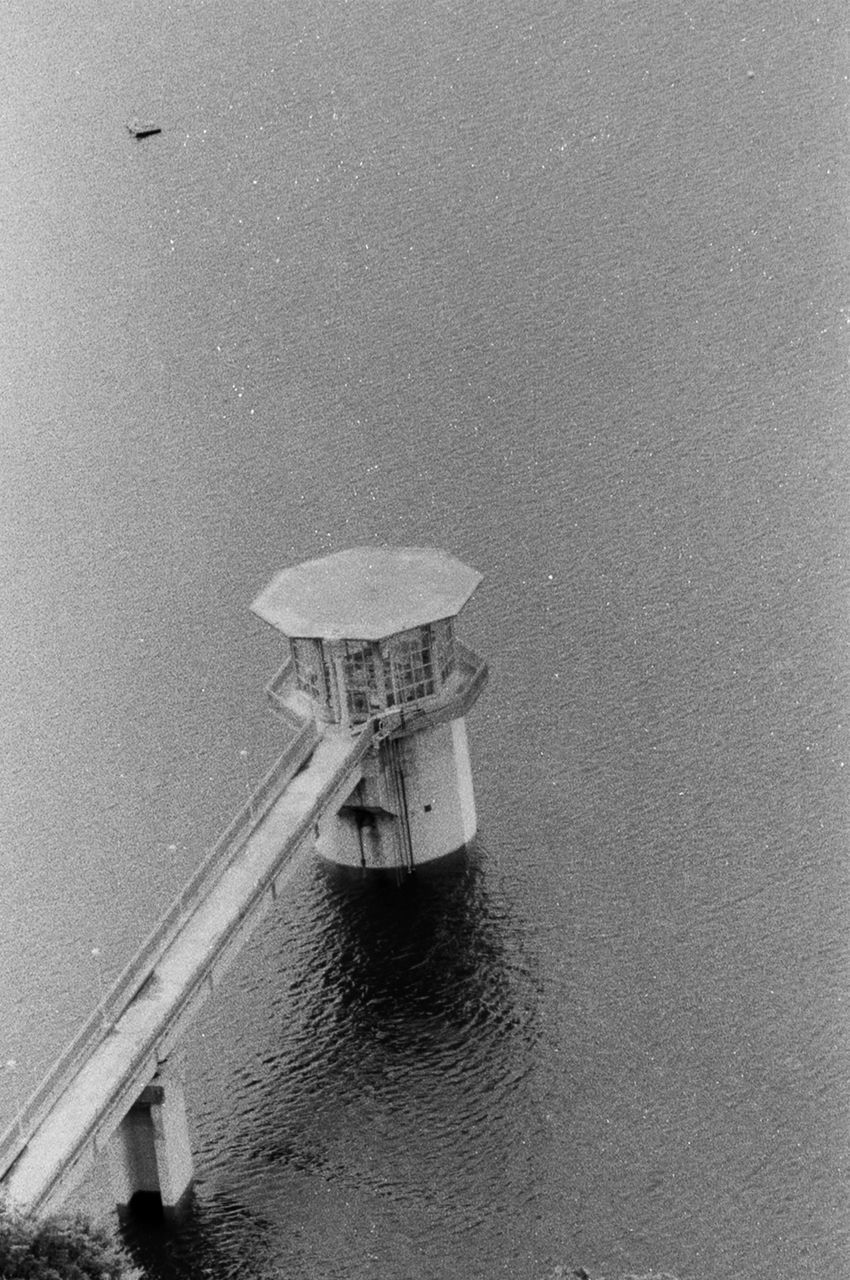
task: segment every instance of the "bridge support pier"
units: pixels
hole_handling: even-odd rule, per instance
[[[126,1210],[136,1196],[158,1197],[164,1210],[174,1210],[186,1196],[193,1180],[193,1165],[183,1089],[179,1077],[162,1064],[150,1084],[146,1087],[117,1128],[109,1144],[116,1204],[119,1210]]]

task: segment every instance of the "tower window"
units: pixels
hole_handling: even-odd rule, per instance
[[[440,682],[444,683],[448,678],[454,666],[454,637],[452,619],[447,618],[432,623],[430,627],[432,651],[433,651],[435,668],[439,672]]]
[[[394,637],[391,650],[391,663],[393,683],[396,700],[400,703],[412,702],[432,695],[435,691],[434,665],[429,626]]]
[[[343,658],[343,667],[349,714],[353,721],[364,720],[377,711],[383,710],[385,703],[383,668],[379,649],[371,643],[346,643]]]
[[[290,641],[298,688],[320,704],[327,703],[327,687],[320,643],[312,639],[297,638]]]

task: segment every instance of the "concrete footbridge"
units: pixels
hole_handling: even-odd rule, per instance
[[[166,1209],[178,1206],[191,1185],[194,1167],[177,1051],[187,1028],[276,898],[309,855],[365,868],[412,869],[416,863],[445,855],[473,838],[476,822],[464,717],[486,681],[486,664],[454,638],[453,619],[481,578],[446,554],[426,549],[361,548],[284,570],[253,604],[254,611],[284,633],[289,645],[288,658],[266,693],[294,735],[278,760],[5,1134],[0,1137],[0,1194],[20,1209],[41,1213],[56,1209],[105,1152],[111,1163],[116,1204],[127,1207],[138,1193],[156,1195]]]

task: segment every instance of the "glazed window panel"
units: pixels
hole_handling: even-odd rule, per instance
[[[395,697],[399,703],[411,702],[433,695],[435,687],[433,656],[429,626],[413,632],[402,634],[394,639],[391,654],[392,672]]]
[[[318,640],[298,638],[290,641],[298,688],[315,700],[323,704],[327,702],[327,685],[325,676],[321,644]]]
[[[439,674],[440,684],[445,683],[454,667],[454,637],[452,619],[443,619],[431,624],[431,641],[434,657],[435,668]]]
[[[373,645],[346,645],[342,660],[349,714],[352,720],[362,720],[377,711],[383,710],[386,704],[384,688],[383,669],[380,654]]]

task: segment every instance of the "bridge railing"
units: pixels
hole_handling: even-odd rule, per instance
[[[231,863],[248,836],[270,809],[288,782],[308,760],[320,736],[314,720],[303,721],[295,737],[209,851],[189,881],[74,1037],[19,1113],[0,1137],[0,1177],[6,1172],[24,1147],[32,1133],[70,1082],[88,1053],[120,1016],[148,978],[185,919],[211,889]]]
[[[295,672],[294,663],[290,655],[265,687],[266,696],[273,710],[294,727],[298,726],[308,712],[310,701],[303,692],[299,692]]]
[[[433,723],[465,715],[478,696],[488,677],[487,662],[456,639],[455,644],[455,655],[460,682],[455,692],[447,698],[444,690],[435,696],[409,707],[404,705],[387,710],[375,717],[376,736],[379,740],[402,728],[415,728],[418,721]]]
[[[219,954],[228,944],[233,932],[252,911],[258,899],[264,895],[280,870],[280,858],[295,851],[311,833],[331,798],[344,784],[345,776],[353,773],[374,741],[375,724],[371,721],[359,728],[357,734],[353,735],[351,749],[341,764],[331,774],[289,832],[276,864],[268,868],[254,886],[252,894],[242,904],[227,933],[220,937],[215,948],[207,957],[207,965],[197,972],[182,990],[179,1002],[173,1011],[172,1020],[178,1020],[196,996],[198,987],[206,981],[209,965],[214,965]],[[162,1034],[162,1028],[155,1028],[137,1047],[127,1076],[132,1077],[147,1066]],[[46,1202],[62,1173],[55,1172],[31,1207],[37,1208]],[[77,1152],[94,1136],[99,1123],[95,1118],[79,1136]],[[121,1088],[119,1083],[104,1100],[107,1109],[117,1099]],[[6,1173],[25,1148],[25,1142],[19,1142],[17,1151],[6,1167]],[[301,764],[306,764],[313,751],[309,750]]]
[[[285,712],[286,708],[285,699],[286,694],[293,683],[294,671],[294,663],[290,656],[282,665],[265,687],[266,696],[278,711]]]
[[[21,1110],[0,1137],[0,1179],[6,1172],[28,1142],[29,1137],[73,1078],[87,1054],[117,1020],[149,977],[182,923],[228,867],[246,839],[270,809],[290,779],[308,760],[321,736],[314,719],[299,721],[282,696],[291,683],[291,659],[279,671],[267,690],[289,723],[297,727],[296,736],[206,855],[194,874],[86,1021]],[[487,664],[472,651],[456,640],[456,654],[463,679],[457,694],[443,708],[447,716],[464,715],[487,679]],[[425,707],[421,710],[397,708],[375,717],[359,728],[359,755],[364,754],[373,740],[378,740],[404,726],[414,725],[418,718],[433,720],[435,708]]]

